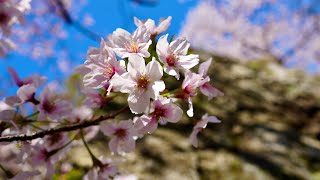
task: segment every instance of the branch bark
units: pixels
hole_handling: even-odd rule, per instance
[[[53,128],[34,133],[29,135],[25,134],[20,135],[8,136],[0,137],[0,142],[5,142],[22,141],[26,141],[44,137],[44,136],[56,133],[63,132],[67,132],[76,130],[88,127],[95,125],[97,125],[101,122],[108,119],[112,119],[116,117],[118,115],[128,110],[129,110],[128,106],[125,107],[109,115],[105,116],[101,116],[98,118],[94,120],[87,120],[80,123],[74,124],[56,128]]]

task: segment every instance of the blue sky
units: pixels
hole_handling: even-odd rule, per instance
[[[135,16],[141,19],[151,18],[158,22],[159,18],[165,18],[172,15],[172,22],[167,33],[176,35],[179,33],[187,14],[191,8],[195,7],[200,0],[184,0],[184,3],[179,3],[179,0],[158,0],[158,4],[155,6],[141,6],[133,3],[129,0],[87,0],[88,2],[77,16],[81,19],[85,14],[89,14],[95,19],[95,24],[88,28],[92,31],[97,33],[103,37],[105,37],[111,33],[117,28],[123,28],[131,32],[136,28],[133,22],[133,17]],[[7,82],[11,79],[6,68],[10,66],[17,70],[20,77],[25,77],[35,73],[48,77],[49,82],[55,80],[62,81],[66,76],[66,74],[59,72],[57,66],[57,59],[53,58],[47,59],[46,63],[42,64],[29,58],[13,52],[6,59],[2,60],[0,58],[0,99],[1,97],[1,91],[6,91],[5,94],[13,94],[16,89],[10,87]],[[60,42],[59,45],[68,49],[69,57],[73,64],[71,68],[84,62],[86,53],[90,46],[98,47],[99,43],[91,40],[88,38],[82,35],[74,28],[66,25],[66,29],[69,35],[67,39]],[[314,1],[316,4],[308,9],[308,13],[319,13],[320,9],[320,0],[279,0],[279,2],[283,2],[293,9],[298,8]],[[268,6],[262,6],[260,11],[253,15],[253,19],[250,18],[252,22],[262,23],[264,11],[273,12]],[[310,65],[309,71],[314,70],[314,65]],[[77,15],[70,12],[73,16]],[[35,2],[41,0],[32,0]],[[77,2],[77,0],[72,1]]]
[[[89,13],[95,20],[95,24],[88,28],[92,31],[95,32],[104,37],[113,32],[117,28],[123,28],[131,32],[135,29],[133,22],[133,17],[135,16],[141,19],[151,18],[158,22],[159,18],[164,17],[172,16],[172,23],[167,33],[177,35],[189,10],[197,4],[198,0],[188,0],[184,3],[180,3],[176,0],[159,0],[157,6],[141,6],[133,3],[128,0],[88,0],[88,3],[82,9],[79,15],[80,19],[84,14]],[[8,91],[13,92],[12,88],[7,88],[7,83],[2,83],[10,78],[7,69],[8,65],[17,70],[18,74],[23,78],[32,74],[37,73],[48,77],[49,81],[58,80],[63,80],[66,75],[57,71],[57,64],[56,66],[57,59],[47,59],[46,63],[42,64],[29,58],[13,52],[6,58],[0,61],[0,84],[2,87],[0,91]],[[80,34],[77,30],[72,27],[66,26],[67,32],[69,33],[69,37],[65,40],[60,42],[64,47],[68,48],[70,54],[70,58],[75,65],[83,63],[85,60],[85,55],[89,46],[99,46],[99,43],[95,42]]]

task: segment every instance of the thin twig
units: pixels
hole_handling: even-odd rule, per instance
[[[4,172],[7,177],[7,178],[11,178],[15,175],[14,174],[6,169],[0,164],[0,169]]]
[[[81,128],[80,133],[82,141],[85,146],[85,147],[89,153],[93,163],[93,166],[97,166],[95,165],[102,167],[103,165],[103,163],[98,159],[96,157],[92,152],[85,140],[84,137],[82,129]]]
[[[8,136],[0,137],[0,142],[4,142],[21,141],[26,141],[44,137],[44,136],[60,132],[67,132],[76,130],[92,126],[97,125],[101,122],[108,119],[112,119],[123,112],[129,110],[128,106],[127,106],[107,116],[101,116],[98,118],[94,120],[87,120],[80,123],[69,125],[64,126],[56,128],[53,128],[34,133],[29,135],[25,134],[20,135]]]

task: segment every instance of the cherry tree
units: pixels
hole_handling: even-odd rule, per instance
[[[77,41],[82,41],[80,48],[85,49],[86,45],[99,43],[101,37],[105,37],[105,34],[99,34],[99,30],[91,31],[92,27],[95,23],[95,19],[91,16],[91,12],[84,9],[89,3],[85,0],[76,1],[70,0],[7,0],[1,2],[1,7],[0,12],[2,15],[3,22],[0,28],[0,61],[4,64],[10,64],[12,67],[11,58],[14,62],[18,57],[25,59],[38,68],[45,69],[49,68],[56,73],[55,78],[57,84],[63,84],[63,76],[72,74],[72,68],[79,64],[85,56],[85,52],[83,49],[79,54],[79,46],[77,49],[70,45],[70,42]],[[13,82],[8,78],[8,74],[5,69],[1,69],[0,83],[3,87],[0,91],[1,98],[6,91],[10,91]],[[142,0],[138,1],[132,0],[120,0],[118,6],[127,3],[128,7],[139,6],[156,6],[158,1]],[[124,16],[128,15],[124,9],[123,13],[119,12],[119,15]],[[125,18],[129,20],[129,17],[123,17]]]
[[[320,17],[319,13],[316,9],[317,5],[317,1],[310,1],[303,3],[300,1],[288,1],[263,0],[237,1],[227,0],[223,1],[215,0],[203,0],[194,9],[190,11],[180,35],[188,38],[194,48],[210,51],[218,55],[227,56],[243,60],[251,60],[267,58],[275,60],[280,63],[290,67],[294,67],[319,72],[319,64],[320,56],[319,52],[320,44]],[[300,2],[297,6],[293,6]]]
[[[76,68],[74,77],[79,79],[78,84],[70,87],[72,83],[77,83],[72,77],[68,83],[69,87],[61,91],[49,84],[45,85],[47,78],[40,75],[32,75],[23,79],[13,68],[8,68],[17,88],[16,94],[7,97],[0,102],[0,167],[9,179],[51,179],[57,173],[63,171],[58,164],[67,164],[65,157],[71,149],[83,145],[92,159],[92,166],[83,177],[83,179],[97,180],[104,179],[122,178],[129,175],[122,173],[118,166],[124,162],[119,160],[135,150],[137,141],[155,132],[159,126],[169,123],[179,123],[184,113],[196,122],[190,137],[190,144],[197,148],[197,135],[209,122],[214,123],[220,122],[216,117],[206,114],[199,119],[193,118],[201,116],[194,114],[193,99],[201,93],[210,99],[224,94],[213,86],[207,73],[212,60],[210,59],[201,63],[199,55],[187,53],[191,44],[186,38],[168,39],[169,35],[165,33],[171,22],[172,17],[168,17],[157,24],[152,19],[144,21],[135,18],[136,30],[132,33],[119,28],[106,38],[101,38],[100,46],[89,48],[86,59],[83,64]],[[99,158],[94,154],[88,142],[98,135],[99,130],[107,138],[105,143],[111,152]],[[198,73],[193,70],[198,66]],[[121,102],[116,100],[125,99]],[[67,17],[62,14],[63,19]]]
[[[0,56],[4,56],[7,52],[15,47],[14,43],[9,39],[10,34],[11,36],[12,30],[12,26],[16,24],[24,24],[25,20],[24,15],[26,11],[30,10],[30,0],[13,1],[9,0],[1,0],[0,3]]]
[[[68,58],[68,48],[63,47],[60,42],[71,36],[68,32],[67,26],[71,26],[83,35],[91,40],[96,41],[100,41],[100,35],[99,35],[88,28],[96,22],[89,13],[84,13],[84,15],[80,15],[80,13],[87,4],[87,0],[73,1],[75,0],[33,0],[3,0],[0,11],[1,15],[1,27],[0,56],[5,56],[12,50],[38,61],[43,61],[50,58],[64,59],[61,57]],[[159,2],[156,0],[127,0],[131,1],[135,4],[146,6],[155,6]],[[22,29],[21,26],[12,26],[18,24],[25,26]],[[29,20],[26,24],[24,16]]]

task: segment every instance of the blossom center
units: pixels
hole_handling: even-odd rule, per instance
[[[175,66],[176,64],[176,59],[174,55],[172,54],[170,54],[170,55],[166,57],[166,61],[168,65],[169,66]]]
[[[127,133],[126,129],[120,128],[119,128],[115,130],[114,135],[119,138],[121,139],[125,137],[127,134]]]
[[[127,49],[129,49],[127,50],[131,53],[137,53],[141,50],[140,49],[136,42],[132,41],[131,43],[130,41],[130,44]]]
[[[189,95],[191,96],[195,96],[196,94],[196,89],[195,89],[188,85],[188,86],[185,87],[184,92]]]
[[[161,117],[165,117],[166,109],[161,107],[156,107],[153,113],[151,114],[157,119],[159,119]]]
[[[109,66],[105,69],[104,73],[107,77],[108,75],[108,78],[111,78],[115,73],[115,68],[111,66]]]
[[[47,112],[48,113],[52,113],[55,109],[56,108],[54,103],[49,101],[48,99],[47,101],[45,101],[42,105],[43,110]]]
[[[140,89],[141,88],[146,89],[147,88],[149,83],[149,79],[145,76],[141,76],[138,78],[137,85]]]

